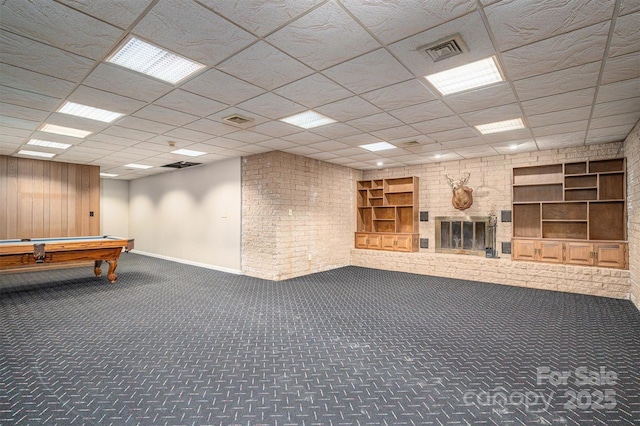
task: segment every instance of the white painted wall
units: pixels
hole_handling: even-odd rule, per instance
[[[135,250],[143,253],[238,273],[241,269],[241,158],[237,158],[181,170],[172,171],[131,181],[129,185],[129,236],[135,239]]]
[[[105,179],[101,179],[101,191],[100,232],[101,235],[108,235],[121,237],[125,238],[129,236],[129,182],[125,181]]]

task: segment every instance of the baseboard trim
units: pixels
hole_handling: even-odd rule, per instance
[[[130,252],[137,254],[145,256],[152,257],[175,262],[204,268],[209,269],[220,271],[237,275],[243,275],[243,272],[240,270],[213,265],[199,262],[191,261],[183,259],[152,253],[141,251],[135,249]],[[124,253],[123,256],[127,256]]]

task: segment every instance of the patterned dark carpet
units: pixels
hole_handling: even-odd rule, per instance
[[[92,276],[91,267],[0,276],[0,425],[414,425],[640,425],[640,313],[631,302],[352,267],[348,267],[277,283],[123,253],[116,284]]]

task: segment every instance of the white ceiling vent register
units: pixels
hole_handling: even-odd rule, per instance
[[[422,53],[435,62],[449,58],[460,54],[470,52],[459,33],[451,36],[441,39],[435,42],[418,48]]]
[[[239,115],[240,114],[236,114],[226,117],[225,116],[222,120],[233,123],[238,124],[245,124],[249,122],[253,121],[253,119]]]

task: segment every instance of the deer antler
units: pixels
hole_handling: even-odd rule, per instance
[[[465,177],[460,180],[461,185],[465,185],[469,179],[470,178],[470,174],[469,172],[465,172]]]
[[[455,180],[447,174],[445,174],[445,176],[450,186],[453,187],[455,182]]]

